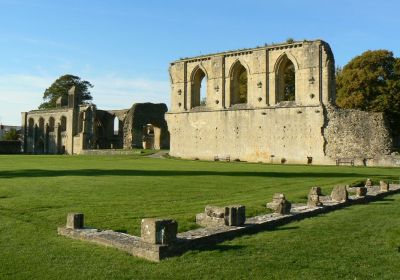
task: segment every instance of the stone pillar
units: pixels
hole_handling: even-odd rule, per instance
[[[308,201],[307,203],[308,207],[315,207],[322,206],[322,204],[319,199],[319,198],[321,195],[321,188],[319,187],[312,187],[308,195]]]
[[[242,226],[245,222],[246,217],[245,216],[245,206],[241,205],[232,205],[234,206],[229,206],[225,207],[225,216],[224,214],[225,220],[225,225],[230,226]]]
[[[338,202],[346,202],[348,199],[348,193],[346,187],[347,186],[341,185],[337,186],[335,186],[332,191],[331,196],[332,200]]]
[[[371,187],[373,185],[372,180],[368,178],[366,181],[365,186],[367,187]]]
[[[154,244],[170,244],[176,240],[177,228],[177,222],[171,219],[162,219],[149,218],[145,219],[142,219],[141,226],[141,237],[143,242]]]
[[[80,229],[84,228],[84,214],[80,213],[69,213],[67,217],[67,219],[66,228],[73,229]]]
[[[380,181],[380,190],[381,192],[385,192],[389,191],[389,183],[384,181]]]
[[[290,214],[291,207],[291,203],[290,202],[286,200],[285,195],[282,193],[275,193],[273,197],[273,201],[269,203],[267,203],[266,207],[274,211],[274,213],[282,215],[286,215]]]

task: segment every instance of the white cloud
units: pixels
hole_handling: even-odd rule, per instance
[[[133,103],[143,102],[166,103],[169,107],[169,82],[161,80],[154,80],[142,78],[134,78],[118,77],[114,75],[87,77],[86,79],[91,82],[94,86],[91,90],[93,98],[93,102],[97,105],[99,109],[123,109],[130,108]],[[27,75],[21,74],[15,74],[13,75],[0,75],[0,120],[3,124],[16,125],[20,124],[20,113],[34,109],[42,102],[42,93],[57,77]]]

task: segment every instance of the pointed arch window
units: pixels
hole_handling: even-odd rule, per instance
[[[238,104],[247,103],[248,89],[248,74],[246,69],[238,60],[232,67],[231,75],[230,98],[231,102],[230,100],[231,105]]]
[[[207,77],[204,71],[199,67],[194,70],[194,73],[192,77],[191,99],[191,106],[192,108],[200,106],[206,106],[207,102]]]
[[[285,55],[284,55],[279,63],[277,71],[276,92],[276,102],[287,101],[295,101],[296,84],[295,79],[296,81],[296,74],[295,67],[292,61]]]

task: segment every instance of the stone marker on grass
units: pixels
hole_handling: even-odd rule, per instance
[[[141,224],[141,238],[143,242],[154,244],[162,244],[164,245],[172,243],[176,240],[177,228],[177,222],[171,219],[167,219],[145,218],[147,219],[142,219]]]
[[[365,186],[368,187],[372,187],[373,185],[372,181],[369,177],[366,181]]]
[[[319,187],[312,187],[308,195],[308,199],[307,206],[310,207],[315,207],[322,206],[322,202],[321,204],[319,197],[321,196],[321,188]]]
[[[389,183],[384,181],[380,181],[380,190],[381,192],[385,192],[389,191]]]
[[[347,186],[342,185],[338,185],[340,186],[335,186],[332,191],[331,195],[331,199],[334,201],[339,202],[346,202],[348,199],[348,193],[346,187]]]
[[[359,197],[363,197],[367,195],[367,187],[357,187],[356,190],[356,196]]]
[[[205,209],[204,213],[196,214],[196,223],[204,227],[227,226],[242,226],[245,222],[246,217],[245,216],[245,206],[241,205],[234,205],[222,207],[215,206],[211,206],[207,205]]]
[[[80,213],[70,213],[67,215],[67,219],[66,228],[71,229],[80,229],[84,228],[84,214]]]
[[[285,215],[290,214],[291,207],[291,203],[290,202],[286,200],[285,195],[282,193],[275,193],[273,197],[273,201],[269,203],[267,203],[266,207],[274,211],[274,213],[282,215]]]

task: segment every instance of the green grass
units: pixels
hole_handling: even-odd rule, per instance
[[[121,251],[63,237],[56,234],[56,227],[65,223],[67,212],[85,212],[86,224],[93,227],[116,230],[138,235],[140,231],[140,219],[146,217],[170,217],[178,220],[179,232],[195,228],[194,216],[208,204],[222,205],[240,203],[245,205],[248,216],[266,212],[264,204],[271,199],[274,192],[284,192],[292,202],[304,202],[310,186],[321,186],[327,195],[335,184],[355,182],[367,178],[382,178],[399,179],[400,168],[379,168],[273,165],[152,159],[133,155],[129,156],[0,156],[0,279],[400,279],[400,195],[394,195],[378,202],[346,208],[338,211],[286,225],[275,230],[238,238],[205,250],[188,252],[182,256],[155,263],[132,257]]]

